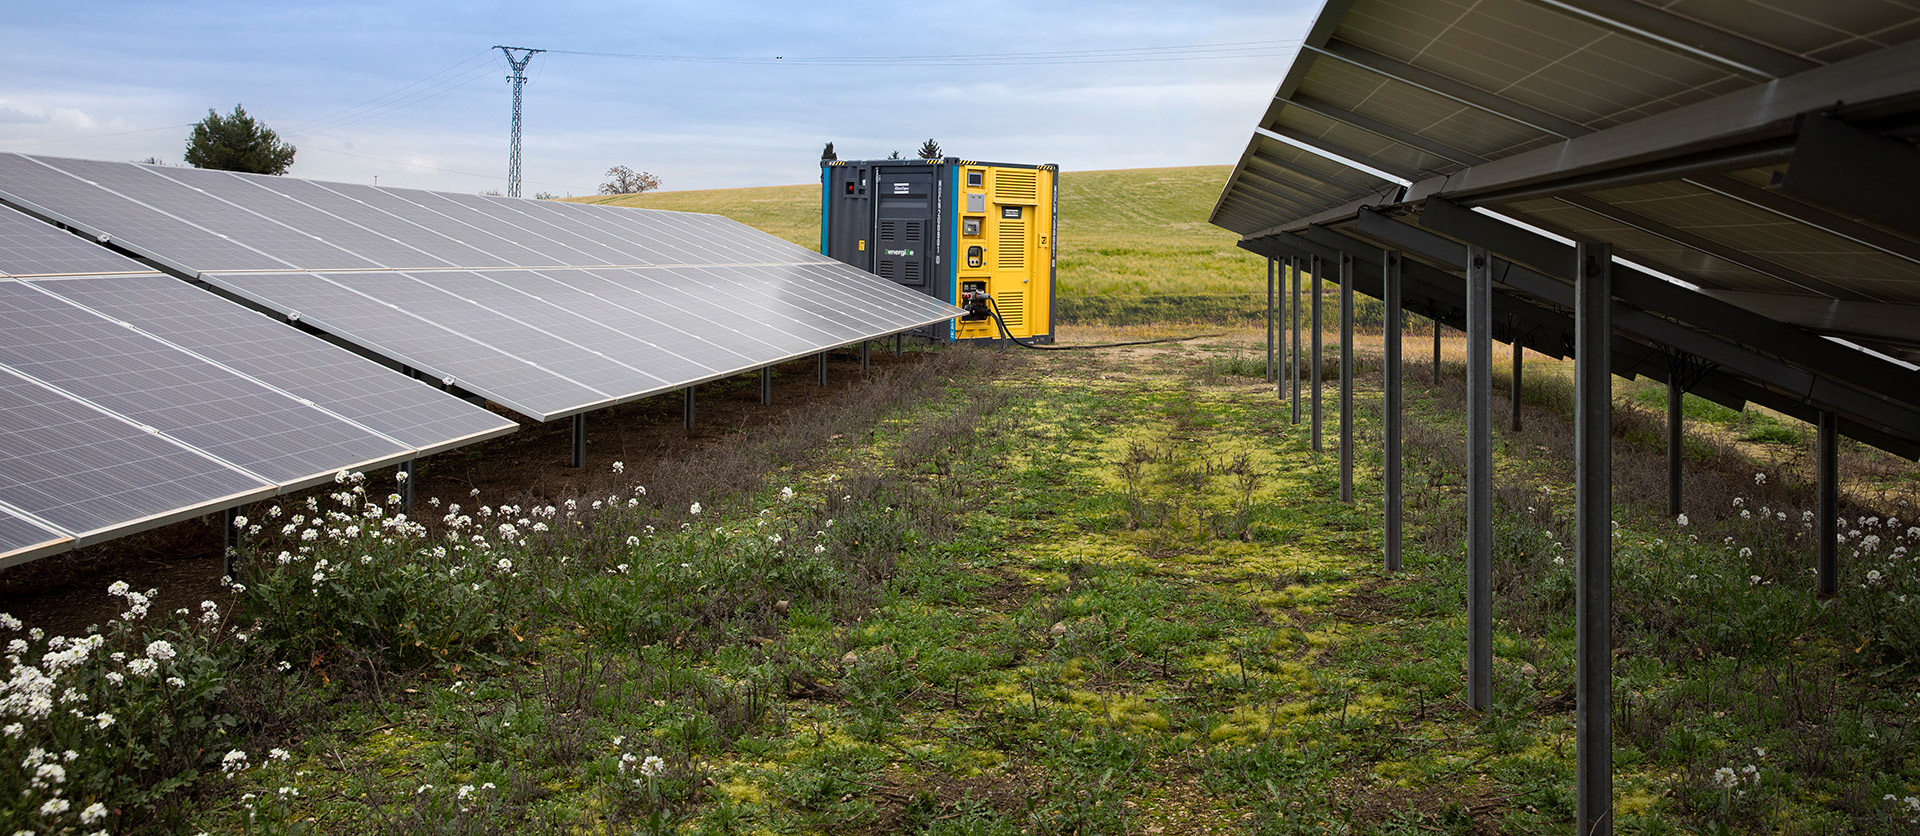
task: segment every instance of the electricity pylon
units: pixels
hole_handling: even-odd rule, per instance
[[[502,51],[512,70],[512,74],[506,78],[512,83],[512,109],[507,196],[521,197],[522,167],[521,147],[522,125],[522,94],[525,81],[524,70],[534,55],[546,50],[496,45],[492,47]]]

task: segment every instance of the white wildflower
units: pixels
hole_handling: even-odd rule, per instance
[[[641,763],[639,770],[642,775],[649,778],[657,777],[665,772],[666,765],[663,759],[656,755],[648,755]]]

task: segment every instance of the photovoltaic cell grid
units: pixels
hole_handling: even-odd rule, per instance
[[[348,352],[106,250],[96,244],[9,209],[0,214],[0,327],[0,566],[323,481],[339,470],[371,467],[510,432],[514,424]]]
[[[430,192],[207,171],[0,154],[0,199],[95,235],[268,309],[539,420],[552,420],[947,320],[960,311],[787,242],[718,216]]]

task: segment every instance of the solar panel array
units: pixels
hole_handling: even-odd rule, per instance
[[[1920,230],[1900,189],[1920,167],[1912,126],[1920,117],[1920,21],[1907,5],[1869,0],[1831,0],[1790,16],[1764,0],[1660,3],[1592,3],[1555,0],[1327,0],[1214,209],[1212,222],[1243,234],[1242,246],[1271,254],[1370,253],[1436,232],[1550,270],[1569,264],[1565,246],[1517,226],[1476,227],[1471,210],[1485,210],[1565,239],[1608,242],[1619,259],[1681,280],[1685,295],[1644,294],[1632,302],[1654,315],[1709,335],[1757,369],[1782,361],[1798,373],[1745,374],[1759,400],[1777,409],[1834,411],[1844,433],[1906,453],[1920,437],[1920,373],[1882,357],[1813,338],[1822,334],[1918,363],[1920,355]],[[1449,272],[1461,267],[1407,246],[1407,255]],[[1821,381],[1810,392],[1786,382],[1810,371]],[[1675,348],[1647,332],[1637,335],[1650,350]],[[1335,168],[1299,164],[1306,147]],[[1731,372],[1723,364],[1702,383]]]
[[[371,468],[510,432],[515,424],[351,353],[13,210],[0,210],[0,567],[324,481],[340,470]]]
[[[0,199],[93,234],[157,263],[533,418],[549,420],[692,385],[949,319],[960,311],[803,248],[718,216],[431,192],[210,171],[0,154]]]

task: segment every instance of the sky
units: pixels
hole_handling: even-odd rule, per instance
[[[13,4],[3,28],[8,44],[0,68],[0,151],[179,165],[191,123],[239,104],[299,149],[290,176],[464,192],[505,191],[511,102],[507,63],[495,44],[546,49],[528,65],[523,110],[523,194],[593,195],[612,165],[652,172],[671,190],[817,183],[820,147],[831,140],[842,160],[912,155],[931,137],[952,157],[1022,163],[1058,162],[1065,171],[1234,163],[1320,5],[1319,0],[1160,2],[805,3],[788,0],[702,0],[698,2],[274,2],[91,1]]]

